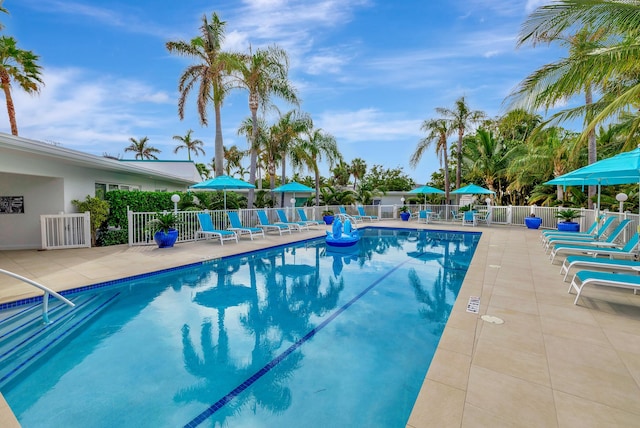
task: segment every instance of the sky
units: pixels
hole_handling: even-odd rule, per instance
[[[436,107],[453,108],[457,99],[464,96],[471,109],[484,111],[491,118],[506,113],[505,99],[527,75],[544,64],[558,60],[562,54],[556,47],[515,46],[519,31],[528,14],[548,0],[400,0],[265,0],[177,1],[5,0],[3,4],[10,15],[0,15],[4,34],[16,38],[19,48],[38,54],[44,83],[38,95],[29,95],[14,85],[13,91],[19,135],[100,156],[107,154],[131,160],[135,154],[124,151],[131,139],[149,138],[149,144],[161,150],[161,160],[186,160],[187,154],[184,149],[175,154],[175,135],[183,136],[192,128],[192,137],[203,141],[206,154],[192,159],[209,165],[214,154],[215,126],[213,107],[209,107],[209,127],[201,126],[193,94],[188,98],[183,121],[178,118],[178,79],[194,60],[168,53],[166,41],[189,41],[199,34],[203,15],[209,18],[215,11],[226,24],[223,50],[241,52],[276,44],[287,51],[290,61],[289,77],[302,101],[300,109],[311,116],[316,127],[334,136],[347,164],[357,157],[364,159],[369,167],[400,168],[419,184],[425,184],[440,167],[434,148],[426,152],[417,168],[409,167],[409,160],[424,132],[419,129],[424,120],[437,118]],[[246,91],[238,90],[226,97],[222,110],[222,128],[225,147],[249,148],[246,138],[236,134],[240,123],[250,115]],[[0,132],[11,133],[4,103],[0,116]],[[294,107],[277,103],[283,113]],[[323,164],[321,172],[329,176],[328,166]],[[248,156],[243,165],[248,169]]]

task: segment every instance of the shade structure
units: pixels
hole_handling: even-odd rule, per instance
[[[601,160],[563,175],[544,183],[550,185],[575,186],[594,185],[598,185],[598,209],[600,205],[600,186],[605,185],[612,185],[638,183],[640,186],[640,147],[628,152],[624,152],[609,158]]]
[[[315,189],[294,181],[288,183],[272,189],[272,192],[281,193],[293,193],[293,198],[295,198],[295,192],[306,193],[310,193],[315,192]]]
[[[469,185],[462,187],[451,192],[449,193],[454,194],[495,194],[495,192],[477,185],[473,184],[469,184]]]
[[[446,193],[442,190],[426,185],[413,189],[407,193],[412,194],[423,194],[424,196],[424,202],[426,206],[426,195],[429,194],[444,194]]]
[[[188,187],[191,189],[200,190],[222,190],[224,193],[224,208],[226,211],[226,190],[243,189],[251,189],[256,187],[252,184],[226,175],[221,175],[219,176]]]

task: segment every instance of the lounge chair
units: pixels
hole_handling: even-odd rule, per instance
[[[277,231],[281,236],[283,232],[291,233],[291,229],[288,225],[279,223],[271,223],[268,219],[267,213],[263,210],[257,210],[256,213],[258,217],[259,222],[258,227],[263,228],[264,232],[273,231]]]
[[[426,210],[421,210],[417,212],[417,222],[419,223],[423,223],[428,224],[430,219],[430,212]]]
[[[566,281],[572,266],[602,269],[610,271],[631,271],[640,270],[640,262],[634,260],[596,257],[577,255],[570,255],[565,258],[560,270],[560,274],[564,274],[563,281]]]
[[[309,225],[304,222],[289,221],[287,215],[283,209],[277,209],[276,212],[279,218],[281,223],[288,225],[291,229],[296,230],[300,232],[303,230],[309,230]]]
[[[616,228],[603,239],[601,234],[593,235],[591,238],[587,237],[578,237],[574,238],[566,237],[559,237],[550,239],[547,243],[544,251],[547,252],[551,249],[559,245],[569,244],[573,245],[574,244],[579,245],[597,243],[613,243],[623,231],[630,221],[629,219],[625,219],[620,222]],[[606,226],[608,228],[611,223]],[[602,233],[606,232],[604,229]]]
[[[638,245],[639,237],[637,231],[622,248],[614,247],[599,247],[597,243],[592,243],[589,245],[562,245],[556,246],[552,251],[550,256],[552,264],[557,254],[571,253],[586,254],[594,256],[594,257],[607,255],[611,257],[632,257],[636,256],[636,248]]]
[[[231,226],[226,229],[233,231],[240,237],[244,235],[249,235],[252,241],[255,235],[261,235],[264,239],[264,233],[263,229],[256,227],[245,227],[242,223],[238,214],[236,211],[227,211],[227,215],[229,219]]]
[[[358,215],[352,215],[348,214],[344,206],[339,206],[339,213],[348,216],[352,221],[359,222],[357,221],[362,221],[362,218]]]
[[[464,213],[460,212],[456,210],[452,209],[453,210],[450,210],[452,220],[455,221],[462,220]]]
[[[303,208],[297,208],[298,215],[301,221],[305,222],[309,227],[313,226],[322,225],[326,224],[323,221],[309,220],[306,215],[306,213]]]
[[[214,228],[212,220],[208,213],[198,213],[197,216],[200,227],[200,229],[195,232],[195,240],[202,236],[208,239],[212,237],[220,239],[221,246],[225,241],[230,240],[234,240],[238,243],[238,237],[236,233],[232,231],[228,230],[219,230]]]
[[[594,222],[586,232],[570,232],[555,230],[545,230],[541,232],[541,238],[544,243],[547,237],[551,235],[560,235],[564,236],[568,235],[579,236],[585,236],[592,235],[598,231],[597,229],[600,222],[604,216],[600,216],[600,218]],[[615,218],[614,216],[609,218]]]
[[[570,240],[594,240],[604,235],[611,226],[617,217],[613,216],[607,218],[600,228],[597,229],[593,228],[591,233],[582,233],[553,231],[559,233],[552,233],[542,236],[542,245],[547,248],[548,248],[550,240],[563,240],[561,239]]]
[[[371,221],[378,220],[379,220],[378,216],[374,215],[367,215],[365,211],[363,206],[357,206],[358,214],[359,212],[359,217],[364,220],[365,219],[367,219]]]
[[[587,285],[596,285],[620,288],[632,289],[636,295],[638,290],[640,290],[640,275],[634,274],[627,274],[607,272],[600,272],[584,270],[577,272],[573,278],[568,291],[570,293],[572,289],[576,290],[577,294],[573,304],[577,304],[579,298],[583,289]]]
[[[491,224],[491,220],[492,212],[490,210],[485,213],[476,213],[475,218],[476,216],[476,224],[480,223],[484,223],[488,226],[492,225]]]

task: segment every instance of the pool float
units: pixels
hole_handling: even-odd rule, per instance
[[[345,220],[344,225],[344,229],[340,219],[339,218],[334,221],[331,231],[327,231],[326,240],[326,245],[334,247],[348,247],[353,246],[360,240],[360,236],[357,230],[353,230],[349,219]]]

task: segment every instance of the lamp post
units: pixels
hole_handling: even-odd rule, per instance
[[[174,213],[177,214],[178,208],[177,210],[177,205],[181,198],[180,197],[178,194],[174,194],[171,196],[171,200],[174,204]]]
[[[616,195],[616,199],[619,203],[619,213],[622,214],[623,212],[624,207],[624,202],[628,199],[628,195],[624,193],[619,193]]]

